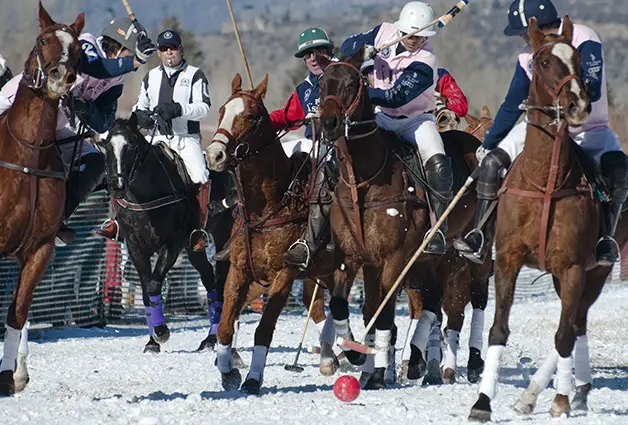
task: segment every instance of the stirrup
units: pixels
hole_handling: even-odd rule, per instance
[[[600,238],[599,238],[595,246],[596,256],[597,258],[597,249],[601,241],[611,241],[615,246],[617,249],[618,254],[619,253],[617,260],[616,259],[614,263],[608,263],[604,261],[600,262],[596,257],[596,265],[601,266],[605,266],[609,267],[616,263],[620,261],[621,255],[621,249],[618,244],[616,240],[613,237],[609,236],[604,236]]]
[[[210,244],[210,238],[208,233],[205,229],[201,228],[199,229],[195,229],[190,233],[188,242],[190,247],[192,247],[192,243],[193,237],[197,232],[201,234],[207,246],[211,245]]]
[[[122,242],[121,241],[119,238],[120,228],[119,224],[116,219],[108,218],[108,219],[104,221],[100,228],[100,230],[102,230],[111,222],[115,223],[116,225],[116,233],[114,241],[118,242]]]
[[[295,265],[298,266],[301,271],[305,270],[309,266],[311,255],[310,249],[309,248],[305,240],[306,239],[300,239],[291,244],[290,246],[286,252],[287,253],[291,251],[295,246],[302,245],[305,247],[306,253],[306,258],[305,262]]]

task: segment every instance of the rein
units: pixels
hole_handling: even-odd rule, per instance
[[[562,78],[554,88],[550,86],[538,71],[538,65],[534,62],[533,74],[537,70],[535,74],[542,82],[544,87],[552,95],[552,106],[531,106],[526,103],[519,107],[526,112],[525,121],[528,125],[537,128],[554,140],[554,144],[552,154],[548,181],[545,187],[535,184],[525,173],[525,149],[520,159],[514,162],[513,169],[521,164],[521,173],[522,179],[529,183],[535,190],[524,190],[513,186],[511,170],[506,177],[503,185],[499,192],[499,196],[506,194],[527,198],[543,200],[543,205],[539,230],[539,249],[537,258],[540,270],[546,272],[545,258],[549,231],[549,218],[552,201],[561,198],[589,193],[593,199],[591,187],[583,175],[580,184],[574,187],[563,188],[568,181],[571,174],[578,164],[574,162],[561,182],[557,183],[561,148],[565,139],[568,139],[567,128],[567,122],[564,118],[564,112],[559,103],[560,92],[569,81],[577,80],[578,76],[573,73]],[[538,123],[529,119],[528,114],[532,110],[536,110],[548,115],[555,114],[552,121],[548,123]],[[534,53],[533,61],[541,51],[552,48],[557,42],[550,42],[545,44]],[[557,126],[555,133],[551,134],[545,127]]]

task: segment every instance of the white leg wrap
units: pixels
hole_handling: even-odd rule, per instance
[[[411,356],[411,347],[410,349],[411,340],[416,330],[419,320],[417,319],[411,319],[406,336],[402,353],[402,360],[409,360]]]
[[[493,345],[488,348],[485,364],[485,367],[480,386],[479,392],[485,394],[489,399],[493,399],[496,396],[501,358],[505,349],[505,346],[497,345]]]
[[[443,367],[451,369],[455,371],[457,366],[457,353],[459,346],[459,333],[460,332],[448,329],[447,334],[446,341],[447,341],[445,354],[444,363]]]
[[[577,338],[574,351],[574,362],[576,386],[580,386],[592,383],[592,380],[588,343],[588,339],[586,335],[584,335]]]
[[[253,352],[250,369],[248,374],[247,379],[251,378],[257,380],[261,385],[263,381],[263,377],[268,349],[267,347],[263,346],[256,345]]]
[[[430,332],[427,350],[427,362],[435,359],[439,361],[439,364],[442,359],[441,342],[441,335],[440,322],[435,322]]]
[[[335,340],[335,331],[333,317],[329,312],[325,320],[321,322],[316,324],[320,334],[319,340],[322,342],[326,342],[331,345],[333,345]]]
[[[484,319],[484,310],[478,309],[473,309],[471,327],[469,339],[469,346],[477,349],[481,352],[483,349],[483,341]]]
[[[232,345],[222,345],[219,341],[216,346],[216,363],[218,370],[222,373],[226,373],[230,372],[233,368],[233,359],[231,349]]]
[[[24,357],[27,357],[29,353],[28,348],[28,327],[29,329],[31,323],[27,322],[21,331],[21,335],[20,342],[18,350],[19,354]]]
[[[233,332],[231,347],[233,348],[237,348],[237,338],[239,330],[239,324],[240,326],[239,319],[236,319],[234,323],[234,334]]]
[[[338,320],[333,319],[335,320],[333,320],[336,333],[339,336],[345,338],[348,336],[349,332],[349,326],[348,319]]]
[[[375,355],[375,368],[385,368],[388,366],[389,358],[389,347],[391,336],[391,330],[384,330],[376,329],[375,340],[375,347],[377,351]]]
[[[573,389],[572,370],[573,364],[573,360],[572,356],[565,358],[559,356],[557,366],[557,378],[556,389],[558,394],[568,396]]]
[[[411,343],[417,347],[423,354],[423,358],[426,358],[426,351],[430,333],[435,322],[437,318],[435,313],[428,311],[424,310],[421,314],[416,329],[412,338]]]
[[[542,391],[546,389],[552,376],[556,370],[558,359],[558,352],[553,348],[548,355],[544,362],[534,375],[531,381],[535,382],[540,389]]]
[[[17,365],[18,350],[20,345],[21,331],[11,327],[7,324],[5,325],[6,331],[5,330],[4,348],[2,360],[0,362],[0,371],[9,370],[15,372]]]

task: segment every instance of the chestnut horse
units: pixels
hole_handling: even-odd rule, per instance
[[[229,391],[240,385],[240,374],[233,366],[231,347],[235,322],[247,299],[254,298],[269,290],[269,296],[255,334],[255,345],[249,372],[241,390],[258,395],[262,385],[266,358],[277,320],[288,299],[293,280],[297,278],[318,277],[325,287],[325,277],[331,276],[332,254],[324,250],[319,251],[316,263],[328,268],[327,272],[316,266],[304,276],[298,270],[284,266],[283,253],[301,236],[306,224],[308,174],[301,167],[308,158],[304,155],[288,158],[280,143],[263,102],[267,90],[268,76],[254,90],[242,90],[241,76],[237,73],[232,82],[232,95],[220,109],[219,128],[206,150],[208,166],[215,171],[232,170],[238,194],[238,218],[234,227],[230,251],[231,265],[225,285],[223,310],[218,330],[217,359],[216,363],[221,374],[223,387]],[[328,365],[333,373],[337,362],[331,348],[333,340],[321,347],[321,371]],[[322,312],[322,292],[320,290],[317,311]]]
[[[490,401],[495,395],[501,359],[509,334],[508,321],[513,299],[517,275],[523,265],[549,271],[559,282],[561,305],[561,315],[555,341],[557,367],[556,394],[550,413],[555,417],[570,411],[568,395],[572,387],[572,351],[575,345],[578,317],[586,317],[593,291],[586,283],[588,269],[595,265],[593,254],[598,233],[600,206],[582,184],[583,173],[567,131],[567,125],[581,125],[588,117],[588,102],[581,72],[580,55],[572,45],[573,23],[565,16],[561,35],[546,35],[538,29],[535,18],[531,18],[528,32],[534,52],[532,63],[532,78],[527,106],[527,131],[524,149],[509,172],[503,185],[497,213],[495,274],[496,311],[489,337],[489,347],[478,399],[471,410],[469,420],[490,421]]]
[[[76,79],[81,49],[78,37],[84,26],[84,14],[80,13],[72,25],[56,24],[39,2],[39,22],[40,32],[24,66],[24,76],[20,83],[13,105],[0,119],[0,179],[3,183],[0,192],[0,255],[16,258],[21,268],[20,276],[7,316],[3,358],[0,364],[0,396],[7,396],[24,389],[29,379],[26,365],[27,347],[27,331],[24,327],[33,298],[33,292],[45,273],[53,253],[55,237],[60,225],[64,209],[66,174],[60,157],[55,147],[55,133],[60,98],[66,95]]]

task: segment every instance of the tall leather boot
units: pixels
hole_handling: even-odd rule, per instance
[[[329,231],[329,215],[330,211],[329,204],[317,203],[311,203],[309,211],[307,227],[303,238],[295,242],[284,255],[284,263],[296,266],[303,270],[310,266],[312,256],[317,252],[324,237],[324,232]]]
[[[425,165],[427,178],[428,183],[432,189],[429,195],[433,211],[438,221],[447,208],[452,197],[453,174],[451,166],[451,159],[443,154],[437,154],[428,159]],[[446,218],[436,233],[428,244],[424,252],[428,254],[443,255],[446,251],[447,218]]]
[[[208,246],[209,237],[205,229],[207,223],[208,213],[208,205],[211,187],[211,181],[209,181],[200,185],[197,195],[197,200],[199,203],[199,221],[198,228],[193,231],[190,236],[190,244],[193,251],[204,251]]]

